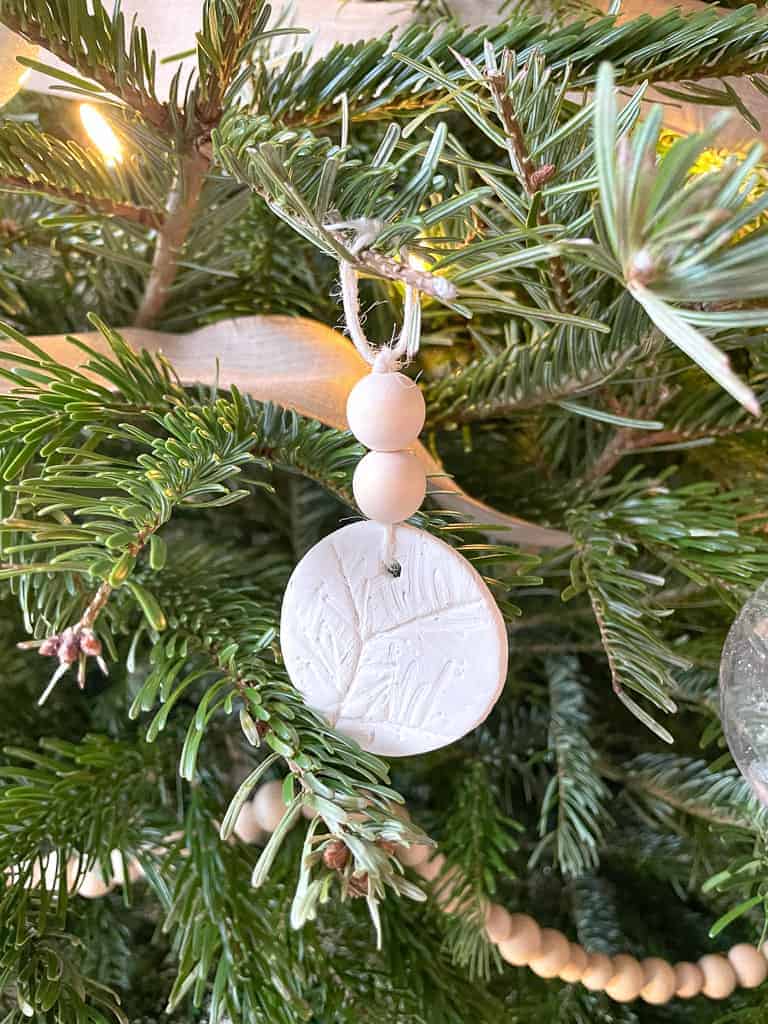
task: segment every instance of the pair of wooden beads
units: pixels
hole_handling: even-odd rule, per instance
[[[590,991],[603,991],[616,1002],[627,1003],[639,998],[652,1005],[662,1005],[675,997],[687,999],[700,995],[716,1000],[728,998],[737,986],[753,988],[762,984],[768,976],[768,944],[761,950],[748,944],[736,944],[726,955],[706,954],[696,963],[681,962],[673,966],[661,958],[651,957],[640,961],[626,953],[611,957],[601,953],[590,953],[555,929],[541,928],[533,918],[524,914],[511,914],[498,904],[489,903],[484,926],[489,940],[497,946],[502,959],[514,966],[527,966],[541,978],[557,978],[568,983],[579,982]],[[424,844],[398,849],[399,860],[428,881],[434,881],[441,873],[446,860],[439,854],[432,856],[433,848]],[[440,882],[435,898],[443,910],[450,912],[454,908],[450,898],[451,876]]]
[[[388,525],[401,522],[415,513],[423,502],[426,491],[426,477],[422,465],[410,448],[416,441],[425,421],[425,403],[420,389],[410,378],[393,370],[387,360],[377,361],[372,372],[353,387],[347,402],[347,418],[351,431],[360,442],[370,449],[357,466],[353,478],[353,492],[359,508],[368,519]]]

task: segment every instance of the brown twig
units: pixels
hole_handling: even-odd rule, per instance
[[[623,690],[613,649],[611,645],[603,605],[597,594],[587,566],[589,551],[588,544],[582,551],[582,567],[587,584],[591,608],[597,625],[601,640],[601,645],[604,651],[609,667],[613,692],[619,696]]]
[[[77,629],[91,629],[99,615],[107,603],[113,591],[113,586],[106,581],[101,583],[77,624]]]
[[[177,271],[179,254],[187,238],[199,200],[209,163],[208,159],[197,151],[181,158],[180,172],[168,199],[162,230],[158,233],[151,271],[147,280],[143,297],[134,322],[137,327],[147,327],[153,323],[165,305]]]
[[[147,327],[155,321],[165,305],[177,272],[179,255],[187,239],[201,195],[205,178],[213,159],[211,133],[221,119],[225,92],[237,70],[243,49],[250,35],[254,18],[262,6],[254,0],[239,0],[236,18],[229,20],[222,46],[223,60],[220,66],[214,69],[209,79],[200,83],[199,96],[194,112],[194,120],[187,149],[181,154],[179,171],[167,202],[163,226],[158,234],[151,271],[146,283],[143,297],[134,322],[137,327]]]
[[[15,176],[0,176],[0,190],[32,192],[42,194],[54,199],[73,203],[81,207],[121,218],[148,228],[160,229],[164,220],[164,214],[149,208],[101,197],[88,196],[70,189],[49,185],[45,183]]]
[[[523,131],[515,112],[514,105],[507,87],[507,76],[500,72],[490,72],[486,77],[490,93],[505,134],[512,167],[517,172],[526,194],[532,199],[555,174],[556,168],[550,164],[537,167],[531,159]],[[558,307],[562,312],[575,312],[570,282],[562,258],[555,253],[549,260],[549,270]],[[538,225],[545,226],[550,223],[546,208],[540,203],[537,218]]]
[[[457,289],[453,282],[445,277],[412,267],[389,256],[370,250],[364,250],[357,254],[354,264],[355,268],[363,273],[368,272],[377,276],[411,285],[423,293],[444,301],[450,301],[456,297]]]
[[[589,482],[595,481],[609,474],[622,458],[630,454],[661,445],[669,445],[693,442],[710,438],[721,438],[749,430],[760,429],[760,422],[748,421],[734,428],[718,428],[691,432],[668,430],[650,432],[633,428],[623,428],[619,429],[590,469],[586,477]]]

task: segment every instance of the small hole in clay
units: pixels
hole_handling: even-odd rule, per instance
[[[392,577],[396,578],[400,577],[402,570],[400,563],[395,560],[386,565],[386,570]]]

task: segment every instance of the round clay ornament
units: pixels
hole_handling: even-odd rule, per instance
[[[296,567],[285,590],[281,620],[281,647],[290,678],[308,704],[338,730],[356,740],[364,750],[386,756],[413,755],[436,749],[459,739],[485,719],[501,693],[507,670],[507,639],[504,621],[482,578],[462,556],[440,540],[412,526],[395,526],[385,557],[385,529],[378,523],[360,522],[342,528],[317,543]]]

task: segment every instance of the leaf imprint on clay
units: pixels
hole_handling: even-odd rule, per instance
[[[394,555],[403,569],[397,578],[387,572],[382,560],[382,527],[369,521],[347,526],[319,542],[296,567],[286,589],[281,622],[281,641],[287,672],[310,706],[370,751],[392,755],[418,753],[454,741],[483,720],[497,699],[506,673],[507,651],[506,629],[495,602],[480,576],[460,554],[433,536],[409,526],[397,526],[394,537]]]

